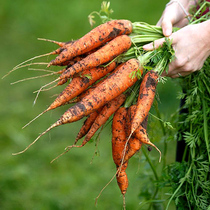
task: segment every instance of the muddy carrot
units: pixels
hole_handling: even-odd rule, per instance
[[[72,44],[73,43],[65,45],[66,49],[61,52],[60,55],[50,62],[48,66],[53,65],[58,65],[58,64],[77,56],[88,52],[91,50],[103,45],[104,44],[109,41],[120,35],[125,34],[130,34],[132,31],[132,23],[128,20],[112,20],[110,21],[100,25],[92,30],[81,38],[77,40]]]
[[[128,161],[131,157],[139,151],[142,145],[142,143],[139,139],[134,136],[131,136],[128,142],[124,159],[124,162]],[[127,109],[126,122],[125,130],[126,132],[126,138],[128,139],[130,135],[131,129],[131,125],[132,117],[133,117],[136,110],[136,108],[134,104]]]
[[[156,88],[158,80],[158,75],[156,72],[152,71],[148,71],[144,77],[140,86],[139,94],[137,104],[136,112],[133,118],[131,125],[131,133],[132,133],[138,128],[149,113],[151,106],[152,106],[155,95]]]
[[[104,106],[97,116],[91,127],[85,137],[85,138],[80,146],[75,146],[77,147],[81,147],[85,145],[93,136],[99,128],[107,122],[107,121],[111,116],[122,104],[125,101],[126,97],[124,94],[122,94],[110,101],[106,104]]]
[[[81,76],[78,76],[72,79],[72,80],[69,84],[60,94],[55,100],[49,107],[48,110],[51,110],[56,108],[67,103],[70,100],[74,98],[80,94],[91,85],[98,80],[103,77],[110,72],[116,67],[116,63],[114,62],[111,63],[111,64],[106,67],[99,67],[93,68],[89,70],[82,72]]]
[[[160,153],[160,157],[159,162],[161,159],[161,152],[149,139],[147,133],[147,123],[148,117],[146,116],[141,124],[134,132],[132,135],[132,136],[129,133],[129,137],[130,136],[138,139],[141,143],[149,145],[153,147]],[[127,121],[131,120],[131,124],[132,122],[132,120],[136,113],[137,107],[137,105],[131,105],[133,106],[129,107],[128,113],[129,117],[129,120],[127,117]],[[131,133],[131,127],[130,127],[128,132]]]
[[[87,69],[90,69],[106,63],[112,60],[119,55],[127,50],[131,47],[131,40],[129,36],[125,35],[121,35],[112,40],[108,43],[95,52],[89,55],[80,61],[79,61],[69,68],[67,68],[65,72],[62,75],[61,73],[60,79],[67,78],[68,78],[79,72],[81,72]]]
[[[117,67],[115,71],[106,78],[100,85],[93,89],[89,95],[85,96],[82,100],[71,107],[53,124],[45,131],[38,136],[28,147],[22,151],[16,154],[24,153],[28,148],[32,145],[42,136],[55,127],[60,126],[60,125],[77,121],[93,112],[101,107],[111,100],[115,98],[126,90],[130,87],[137,81],[137,77],[130,78],[130,74],[139,69],[139,61],[135,59],[131,59]],[[39,116],[45,112],[38,115]]]
[[[123,204],[125,207],[125,195],[127,191],[128,185],[128,178],[126,173],[126,169],[128,165],[128,161],[122,163],[122,161],[124,154],[124,150],[126,145],[126,141],[127,141],[125,128],[126,124],[126,119],[127,111],[125,107],[120,107],[115,113],[113,117],[112,128],[112,154],[113,160],[116,166],[117,171],[116,176],[117,182],[121,192],[123,196]]]
[[[75,145],[78,141],[78,140],[85,136],[87,134],[95,120],[102,109],[103,108],[99,108],[99,110],[97,110],[90,114],[86,120],[84,121],[83,125],[77,135],[74,143]]]

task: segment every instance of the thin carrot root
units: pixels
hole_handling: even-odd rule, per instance
[[[15,66],[13,69],[15,69],[23,64],[24,64],[30,61],[34,60],[38,58],[44,57],[50,55],[51,55],[52,52],[50,52],[48,53],[36,56],[33,57]]]
[[[50,110],[48,109],[45,110],[38,115],[30,121],[25,125],[21,128],[23,129],[29,125],[38,118],[42,115],[48,111]],[[35,99],[36,101],[38,96],[39,95],[37,95]],[[38,94],[41,92],[41,90],[39,90]]]
[[[65,42],[61,42],[53,40],[42,38],[38,38],[38,40],[43,41],[54,43],[60,46],[61,47],[63,47],[66,43]]]
[[[45,110],[42,112],[30,121],[25,125],[21,128],[24,129],[25,128],[38,118],[42,115],[48,111],[46,110]]]
[[[123,194],[123,209],[126,210],[126,205],[125,194]]]
[[[46,72],[53,73],[54,71],[47,69],[40,69],[32,68],[28,68],[29,71],[39,71]],[[47,64],[47,63],[46,62],[46,64]]]
[[[159,162],[161,162],[161,158],[162,154],[158,147],[153,144],[154,143],[148,142],[148,145],[150,145],[156,149],[159,153],[160,154],[159,158]]]
[[[95,207],[97,204],[97,202],[102,193],[106,188],[113,180],[116,176],[119,171],[119,169],[118,169],[113,176],[109,181],[101,190],[95,200]]]
[[[123,148],[122,154],[121,163],[119,167],[119,173],[121,171],[122,167],[125,162],[124,161],[126,153],[126,148],[127,150],[128,143],[132,135],[131,133],[129,137],[128,137],[124,146],[124,150]]]
[[[53,163],[56,160],[68,152],[68,151],[74,147],[74,145],[71,146],[68,146],[68,148],[65,148],[65,151],[59,155],[55,158],[50,163]],[[76,146],[76,145],[75,145]]]
[[[1,78],[3,79],[14,71],[20,68],[21,68],[33,65],[46,65],[49,63],[41,62],[39,63],[32,63],[19,66],[15,68],[14,68],[11,70],[6,74]]]
[[[52,129],[62,124],[61,123],[59,120],[53,124],[47,129],[43,132],[30,144],[23,150],[19,152],[15,153],[12,153],[12,155],[18,155],[23,153],[28,150],[31,146],[37,142],[40,138],[41,137],[44,135]]]
[[[54,80],[49,83],[46,84],[40,88],[37,92],[37,94],[33,103],[35,105],[36,102],[40,93],[42,90],[44,88],[55,82],[56,82],[60,79],[58,78]]]
[[[69,146],[66,147],[64,152],[59,155],[50,162],[51,163],[52,163],[59,158],[68,152],[70,152],[68,151],[75,147],[79,148],[85,145],[78,145],[80,146],[73,144],[73,145]]]
[[[45,89],[40,90],[42,91],[38,90],[37,90],[32,93],[36,93],[40,91],[41,92],[49,91],[50,90],[58,86],[57,85],[57,84],[53,86]]]
[[[31,77],[22,79],[14,82],[10,83],[12,85],[25,81],[36,79],[46,77],[51,76],[55,74],[55,72],[53,73],[42,75]]]

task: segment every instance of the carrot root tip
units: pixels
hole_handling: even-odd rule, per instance
[[[21,128],[23,129],[29,125],[38,118],[42,115],[48,111],[48,109],[45,110],[34,118],[25,125]]]

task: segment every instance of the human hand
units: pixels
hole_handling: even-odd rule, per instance
[[[163,76],[167,76],[172,78],[176,78],[180,76],[186,76],[197,70],[201,69],[203,65],[205,60],[207,59],[210,54],[210,20],[201,23],[184,27],[176,32],[172,33],[170,37],[169,37],[172,41],[172,46],[175,52],[175,59],[169,64],[169,68],[167,74],[164,70]],[[144,46],[144,50],[152,50],[157,48],[162,45],[165,40],[164,38],[157,40],[153,43],[148,44]]]

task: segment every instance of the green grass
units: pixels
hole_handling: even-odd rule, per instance
[[[61,114],[65,111],[66,107],[60,108],[44,115],[22,131],[21,127],[46,108],[54,100],[50,97],[62,89],[41,93],[35,106],[32,105],[35,97],[34,91],[44,84],[50,82],[53,78],[46,78],[24,82],[12,86],[10,83],[35,74],[23,67],[2,80],[0,90],[1,101],[0,106],[0,136],[1,142],[0,169],[0,208],[5,210],[16,209],[51,210],[62,209],[122,209],[122,198],[115,179],[105,190],[98,201],[97,208],[94,204],[97,195],[115,173],[115,167],[112,160],[111,151],[111,134],[109,125],[101,132],[101,138],[98,148],[99,154],[92,159],[95,149],[94,141],[80,149],[74,149],[50,165],[51,160],[62,152],[66,146],[72,144],[82,122],[78,122],[56,128],[43,137],[25,153],[18,156],[12,156],[12,152],[17,152],[25,148],[39,133],[43,131],[58,119]],[[17,64],[31,57],[56,49],[56,45],[36,40],[40,37],[63,41],[79,38],[91,29],[87,17],[93,10],[99,11],[101,1],[95,0],[90,1],[80,0],[43,1],[39,0],[33,2],[24,0],[13,1],[9,0],[1,2],[0,15],[0,28],[1,52],[0,56],[1,68],[1,77]],[[157,22],[167,1],[133,1],[117,0],[110,3],[114,11],[113,18],[126,19],[133,21],[143,21],[153,24]],[[140,168],[147,167],[147,172],[152,173],[143,155],[137,155],[129,162],[128,173],[130,183],[126,198],[127,209],[141,209],[138,204],[143,200],[138,196],[145,184],[150,186],[151,180],[144,179],[147,175]],[[176,90],[180,88],[172,81],[168,80],[167,84],[160,87],[158,93],[160,99],[159,108],[164,118],[170,121],[172,115],[178,108],[179,103],[176,99]],[[150,121],[155,124],[155,129],[151,128],[149,132],[152,140],[162,147],[161,139],[163,138],[157,121],[151,117]],[[175,146],[172,140],[170,147],[168,162],[174,162]],[[149,157],[153,157],[158,168],[158,153],[153,149]],[[44,61],[52,59],[54,57],[46,57]]]

